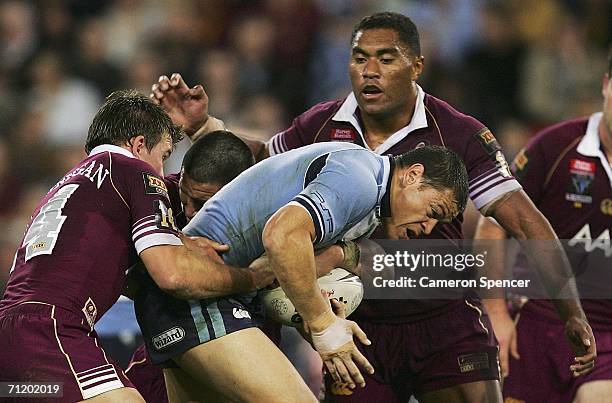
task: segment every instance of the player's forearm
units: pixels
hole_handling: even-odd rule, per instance
[[[338,244],[335,244],[316,253],[315,258],[316,269],[317,277],[321,277],[329,273],[333,269],[339,267],[344,268],[350,271],[355,270],[353,262],[347,262],[347,256],[345,256],[343,247]]]
[[[530,240],[522,243],[530,259],[534,264],[545,290],[552,301],[562,320],[566,321],[571,316],[586,318],[580,302],[575,280],[569,262],[560,242],[546,219],[538,211],[534,213],[524,213],[525,217],[520,220],[520,230],[511,235],[520,240]]]
[[[248,292],[255,289],[255,284],[251,272],[245,269],[236,268],[216,262],[209,258],[194,253],[184,248],[177,257],[174,287],[170,290],[165,291],[180,299],[199,299],[216,297]]]
[[[277,233],[276,236],[268,237],[264,243],[272,268],[277,279],[285,293],[302,317],[305,322],[310,322],[328,311],[331,312],[330,306],[322,296],[316,278],[316,271],[314,253],[310,237],[307,232],[299,233],[283,234]]]
[[[203,124],[197,125],[197,127],[185,128],[186,133],[192,142],[196,141],[199,137],[204,136],[212,132],[220,130],[227,130],[225,123],[221,120],[209,115]],[[260,140],[249,138],[244,135],[236,134],[250,149],[254,156],[257,162],[266,159],[269,155],[269,151],[266,144]]]

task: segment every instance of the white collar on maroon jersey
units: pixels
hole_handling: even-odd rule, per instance
[[[424,98],[425,94],[422,88],[417,84],[415,84],[417,89],[417,96],[414,113],[409,124],[393,134],[386,141],[381,144],[373,151],[378,154],[382,154],[405,138],[410,133],[415,130],[428,126],[425,111]],[[338,121],[349,122],[358,132],[362,139],[364,144],[367,144],[357,118],[356,113],[358,106],[354,93],[351,92],[331,120]]]
[[[90,156],[104,152],[109,152],[118,153],[131,158],[135,158],[133,154],[131,152],[124,148],[114,145],[106,144],[101,145],[97,146],[93,149],[92,149],[88,156]]]
[[[609,178],[611,187],[612,187],[612,169],[607,158],[601,149],[598,127],[603,115],[603,112],[598,112],[591,115],[589,119],[585,135],[577,147],[577,152],[585,156],[599,158]]]

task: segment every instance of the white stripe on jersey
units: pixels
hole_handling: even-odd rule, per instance
[[[505,194],[522,188],[522,187],[517,180],[505,178],[506,179],[498,184],[482,193],[475,198],[472,198],[473,203],[478,210],[495,200],[499,198]],[[475,192],[470,192],[470,195],[477,193]],[[479,188],[483,188],[481,185]]]
[[[144,250],[150,247],[162,245],[172,245],[179,246],[183,245],[180,239],[177,235],[173,234],[165,233],[152,233],[152,234],[144,236],[134,242],[135,248],[138,254],[139,254]]]

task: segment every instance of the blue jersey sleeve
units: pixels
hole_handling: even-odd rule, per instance
[[[309,169],[305,179],[304,188],[292,201],[299,204],[309,212],[315,226],[316,236],[313,243],[317,245],[332,243],[342,238],[349,229],[364,218],[376,208],[380,189],[377,182],[375,173],[365,165],[359,164],[348,164],[341,161],[335,161],[333,155],[325,161],[323,168],[313,167],[319,173],[313,174],[313,169]],[[313,165],[318,164],[315,159]]]

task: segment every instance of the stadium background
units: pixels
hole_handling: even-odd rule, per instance
[[[41,197],[63,174],[84,156],[83,145],[89,123],[106,95],[116,88],[136,88],[146,93],[160,75],[180,71],[189,84],[203,83],[211,99],[210,113],[224,120],[233,131],[266,139],[289,124],[292,118],[320,100],[344,97],[350,90],[347,73],[350,34],[353,25],[363,16],[381,10],[399,11],[411,17],[419,27],[426,71],[419,82],[427,92],[480,119],[493,130],[510,160],[536,129],[561,119],[586,115],[601,108],[600,79],[605,68],[607,48],[612,39],[612,0],[431,0],[425,1],[403,0],[69,0],[0,1],[0,233],[0,291],[4,288],[11,262],[29,216]],[[128,303],[118,307],[101,331],[108,349],[123,364],[138,341]],[[303,353],[304,346],[290,337],[285,347],[307,377],[316,384],[317,365]],[[175,172],[189,143],[183,142],[167,163],[166,173]]]

